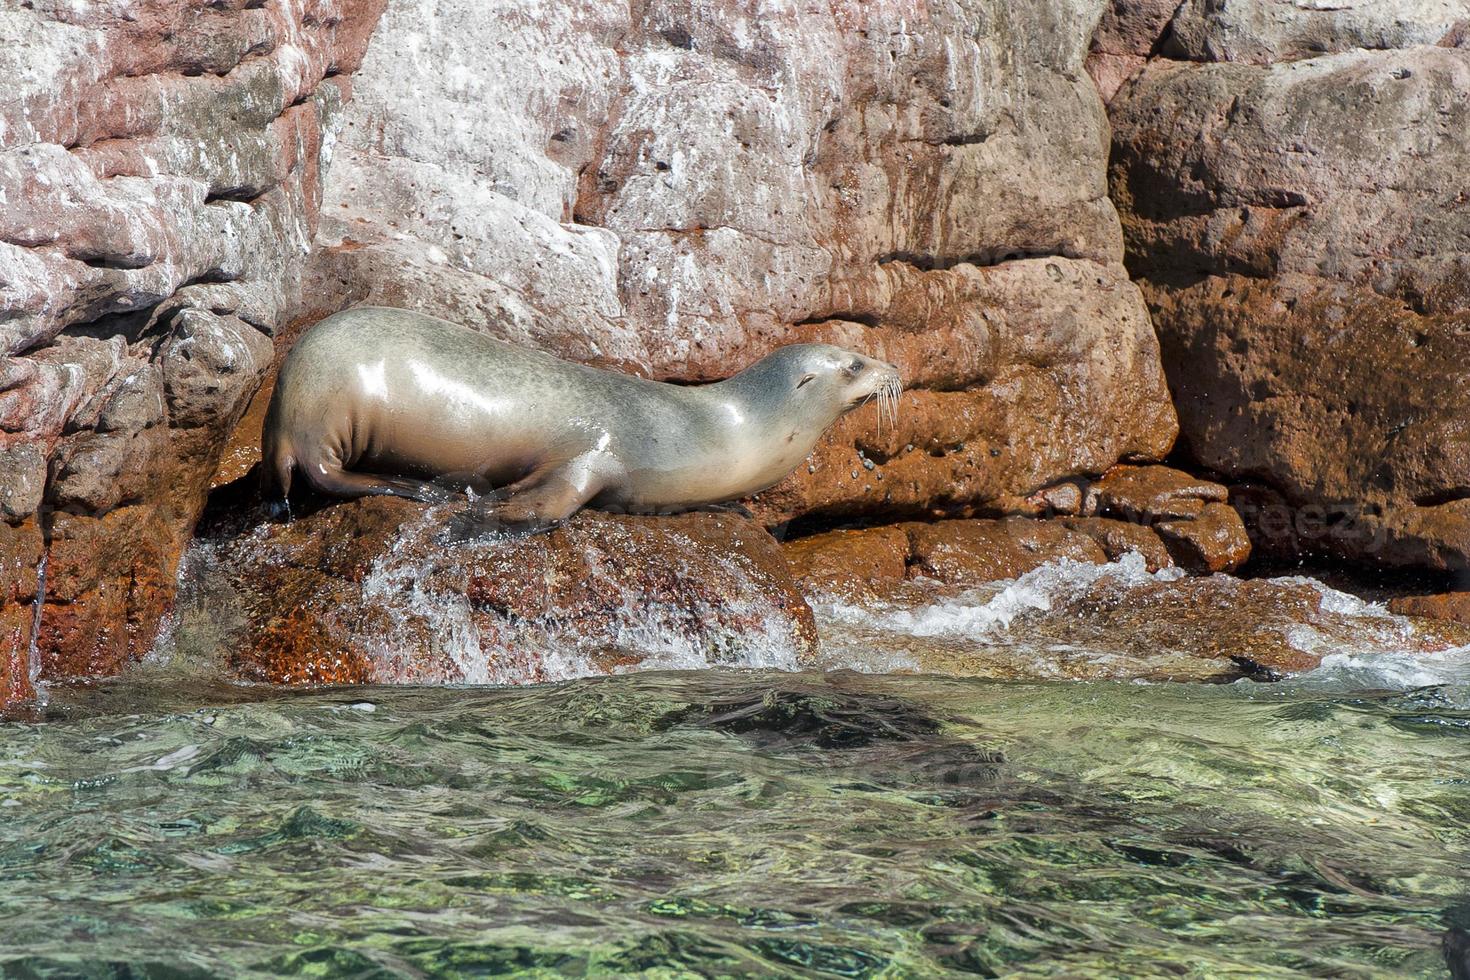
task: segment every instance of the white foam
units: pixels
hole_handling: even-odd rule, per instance
[[[1348,652],[1327,654],[1317,668],[1289,681],[1289,687],[1321,691],[1343,691],[1372,689],[1391,690],[1407,690],[1444,685],[1461,687],[1470,686],[1470,647],[1457,647],[1440,653],[1424,654],[1397,652]]]
[[[1065,558],[1048,562],[1013,580],[1005,580],[913,608],[900,608],[887,603],[860,606],[834,601],[819,604],[819,612],[827,619],[849,623],[865,623],[881,630],[921,637],[959,637],[992,634],[1009,629],[1016,618],[1030,612],[1048,612],[1061,599],[1106,580],[1124,589],[1150,582],[1172,582],[1185,576],[1181,569],[1169,568],[1150,574],[1142,556],[1132,551],[1113,563],[1102,564],[1085,563]]]
[[[1051,561],[1017,578],[946,595],[939,583],[930,583],[933,597],[925,596],[921,583],[895,601],[855,604],[831,598],[813,604],[826,639],[825,663],[861,670],[915,669],[914,659],[901,654],[871,653],[918,637],[940,645],[949,655],[988,652],[989,663],[1037,677],[1074,676],[1081,665],[1092,665],[1101,674],[1127,675],[1138,659],[1109,648],[1109,633],[1082,643],[1048,642],[1043,627],[1066,623],[1055,617],[1081,617],[1085,627],[1086,606],[1070,602],[1086,594],[1125,607],[1132,591],[1186,577],[1177,567],[1149,573],[1142,557],[1133,553],[1109,564],[1095,565],[1064,559]],[[1383,604],[1367,601],[1303,575],[1269,580],[1282,588],[1309,586],[1322,596],[1320,608],[1326,623],[1266,623],[1293,648],[1322,659],[1320,666],[1291,681],[1304,687],[1342,689],[1407,689],[1429,685],[1470,683],[1470,647],[1430,652],[1434,642],[1413,620],[1391,614]],[[1242,581],[1224,574],[1207,579],[1227,598],[1236,592]],[[1190,655],[1187,641],[1181,650],[1157,652]],[[1120,636],[1121,649],[1128,646],[1128,637]],[[1212,638],[1200,635],[1202,648]]]

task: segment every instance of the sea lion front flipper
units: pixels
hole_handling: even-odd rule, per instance
[[[456,529],[456,537],[474,536],[466,532],[472,526],[479,534],[500,529],[533,534],[555,528],[605,489],[616,466],[615,461],[601,452],[587,452],[565,461],[544,466],[499,492],[504,496],[482,498]]]

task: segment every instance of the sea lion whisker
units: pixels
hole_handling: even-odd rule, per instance
[[[879,407],[877,424],[879,437],[881,437],[882,423],[882,403],[880,395],[881,389],[875,389],[862,399],[856,407],[860,409],[865,406],[871,401],[877,398]]]

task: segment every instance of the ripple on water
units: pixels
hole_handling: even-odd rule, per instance
[[[97,974],[109,963],[181,974],[364,976],[473,973],[910,975],[1441,976],[1444,928],[1470,918],[1464,865],[1470,846],[1470,688],[1337,694],[1274,685],[999,684],[929,677],[700,672],[638,675],[517,689],[375,688],[288,695],[256,689],[254,702],[137,684],[58,692],[57,721],[0,727],[0,974]]]

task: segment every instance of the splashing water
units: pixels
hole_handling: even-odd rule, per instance
[[[1319,689],[1376,688],[1403,689],[1430,684],[1470,682],[1470,650],[1463,630],[1443,636],[1433,626],[1390,614],[1383,605],[1367,602],[1306,577],[1290,576],[1252,584],[1226,575],[1194,580],[1175,567],[1149,573],[1141,556],[1132,553],[1108,565],[1057,559],[1015,579],[957,591],[931,582],[908,583],[885,600],[858,603],[830,597],[814,603],[824,640],[824,665],[885,671],[900,669],[1012,679],[1042,678],[1226,680],[1235,670],[1230,654],[1284,653],[1321,661],[1321,666],[1302,675],[1298,682]],[[873,662],[873,650],[887,651]]]

